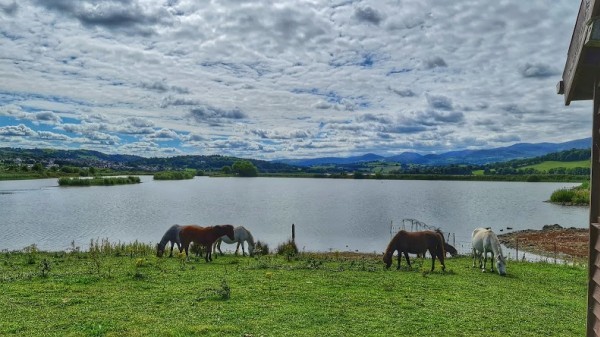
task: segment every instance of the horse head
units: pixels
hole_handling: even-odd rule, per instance
[[[505,276],[506,274],[506,264],[505,259],[502,254],[498,254],[496,257],[496,265],[498,273],[502,276]]]
[[[393,251],[389,252],[386,252],[383,257],[383,261],[386,269],[389,269],[392,263],[392,259]]]
[[[156,249],[157,247],[157,253],[156,251],[157,257],[162,257],[164,253],[164,248],[166,247],[159,245],[161,244],[157,244]]]

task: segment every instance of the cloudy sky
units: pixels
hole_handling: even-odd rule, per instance
[[[0,0],[0,147],[84,149],[149,156],[171,156],[181,154],[219,154],[260,159],[297,158],[370,154],[392,155],[404,152],[436,153],[469,148],[491,148],[523,142],[561,142],[591,136],[592,102],[574,102],[567,108],[555,89],[562,72],[580,1],[569,0],[502,0],[496,1],[464,0],[446,1],[424,0],[365,1],[325,0],[289,1],[105,0]]]

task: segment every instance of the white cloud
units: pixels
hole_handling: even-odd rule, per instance
[[[554,89],[562,71],[579,5],[567,0],[554,1],[551,7],[542,2],[507,1],[490,3],[472,0],[441,2],[432,0],[382,1],[316,1],[274,3],[270,1],[133,1],[0,0],[0,77],[10,81],[0,81],[0,146],[19,144],[63,146],[89,146],[101,151],[166,155],[174,153],[171,140],[176,140],[189,151],[201,154],[214,153],[259,158],[332,154],[390,153],[499,146],[518,142],[563,141],[590,136],[590,102],[575,102],[567,108]]]

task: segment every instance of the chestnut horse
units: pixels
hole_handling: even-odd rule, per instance
[[[398,265],[397,269],[400,269],[401,259],[402,253],[403,253],[409,267],[411,266],[408,254],[415,254],[427,251],[427,249],[432,257],[432,266],[431,271],[434,270],[436,257],[438,258],[442,266],[442,270],[445,270],[444,258],[445,256],[444,244],[445,242],[443,236],[437,232],[433,231],[429,231],[409,232],[401,230],[394,236],[388,245],[384,254],[383,261],[388,269],[392,264],[392,258],[395,251],[398,251]]]
[[[211,251],[212,246],[216,240],[225,235],[232,240],[234,239],[234,227],[231,225],[218,225],[210,227],[203,227],[192,225],[180,227],[179,237],[187,258],[190,243],[194,242],[197,245],[204,246],[206,251],[205,258],[206,262],[212,261],[212,256]]]

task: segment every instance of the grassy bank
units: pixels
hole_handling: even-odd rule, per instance
[[[589,205],[590,189],[589,182],[583,182],[582,185],[571,188],[565,188],[559,189],[555,191],[551,194],[550,201],[554,203],[566,204],[573,205]]]
[[[575,336],[584,334],[586,307],[586,272],[584,268],[542,263],[509,262],[507,278],[473,269],[469,258],[447,259],[447,272],[437,270],[429,274],[430,260],[415,262],[412,270],[384,270],[381,257],[376,255],[348,256],[341,254],[302,254],[291,259],[271,255],[252,258],[225,256],[207,264],[202,259],[156,258],[150,246],[96,244],[96,248],[89,252],[43,253],[31,248],[23,252],[5,252],[0,255],[0,318],[0,336],[91,336],[432,336]]]
[[[136,184],[141,182],[140,178],[136,176],[130,176],[126,177],[105,177],[83,178],[73,178],[63,177],[58,179],[59,186],[106,186],[115,185],[132,184]]]

